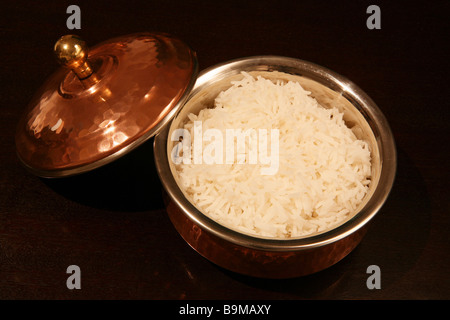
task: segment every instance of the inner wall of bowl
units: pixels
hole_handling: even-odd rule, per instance
[[[353,131],[357,138],[368,142],[371,154],[372,176],[368,191],[358,209],[353,213],[348,216],[348,218],[332,228],[333,229],[353,218],[367,203],[373,194],[377,186],[380,177],[381,169],[380,153],[374,133],[364,115],[360,112],[361,106],[356,102],[351,103],[346,96],[351,93],[344,90],[332,89],[306,76],[276,71],[257,71],[246,70],[244,71],[253,76],[260,76],[271,80],[296,81],[306,90],[311,92],[311,96],[317,100],[319,104],[325,108],[337,107],[339,111],[344,113],[344,120],[349,128]],[[187,102],[173,120],[168,133],[167,152],[168,160],[171,159],[171,151],[178,142],[170,139],[174,130],[182,128],[188,120],[188,115],[192,113],[197,115],[202,109],[214,107],[214,101],[218,94],[232,86],[231,82],[242,79],[243,75],[239,72],[231,72],[226,75],[222,74],[205,82],[195,86]],[[187,199],[189,198],[181,187],[178,176],[177,171],[173,162],[169,160],[169,166],[177,184]],[[304,236],[299,238],[309,237],[326,232],[330,230],[325,230],[320,232]],[[201,211],[195,204],[191,204],[200,211]],[[259,237],[255,235],[250,235],[253,237]]]

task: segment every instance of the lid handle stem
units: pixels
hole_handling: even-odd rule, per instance
[[[65,35],[56,42],[54,46],[54,52],[59,63],[64,66],[72,70],[83,84],[84,88],[88,88],[97,83],[99,80],[95,74],[93,69],[88,59],[88,48],[85,41],[75,35]]]

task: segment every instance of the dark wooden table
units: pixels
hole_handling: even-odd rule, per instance
[[[450,232],[448,144],[450,107],[448,101],[448,29],[449,1],[374,1],[381,8],[381,29],[369,30],[366,25],[368,1],[266,1],[129,1],[9,1],[1,5],[0,102],[0,299],[421,299],[450,299]],[[33,94],[57,67],[52,51],[54,42],[62,35],[75,32],[92,45],[113,37],[139,31],[163,31],[180,37],[197,51],[201,69],[235,58],[269,54],[288,56],[311,61],[329,68],[351,79],[370,95],[386,116],[394,132],[398,154],[398,168],[395,184],[388,200],[373,221],[367,235],[355,251],[333,267],[313,275],[289,280],[266,280],[241,276],[219,268],[200,256],[185,243],[173,228],[165,212],[161,195],[162,188],[153,163],[152,141],[111,165],[77,177],[54,180],[41,179],[28,173],[20,164],[15,154],[14,133],[18,119]],[[77,3],[81,9],[81,30],[68,30],[66,8]],[[369,290],[366,285],[367,267],[375,264],[381,269],[381,289]],[[81,271],[81,289],[68,289],[66,285],[69,265],[78,265]]]

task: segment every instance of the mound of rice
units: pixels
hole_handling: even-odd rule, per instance
[[[281,81],[277,82],[243,73],[244,79],[232,83],[231,87],[217,95],[214,108],[202,109],[198,115],[191,114],[184,128],[191,132],[191,144],[195,144],[193,129],[194,121],[202,121],[203,131],[212,128],[222,131],[224,136],[227,128],[247,130],[245,129],[279,129],[279,165],[276,174],[262,176],[260,169],[268,165],[260,163],[206,164],[176,164],[180,186],[191,202],[202,212],[217,222],[237,231],[257,236],[285,239],[303,236],[331,228],[344,220],[355,211],[367,192],[371,173],[370,151],[367,143],[358,139],[343,121],[343,114],[336,109],[325,109],[296,82]]]

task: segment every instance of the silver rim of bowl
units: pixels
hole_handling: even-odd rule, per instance
[[[208,68],[200,73],[188,99],[207,86],[212,79],[218,79],[238,74],[242,71],[276,71],[303,76],[320,83],[338,92],[357,105],[360,112],[364,114],[371,127],[377,143],[380,155],[381,169],[377,186],[370,198],[365,205],[357,214],[340,225],[330,230],[300,238],[284,239],[262,238],[238,232],[223,226],[203,214],[186,198],[172,175],[167,154],[167,143],[170,125],[166,125],[154,139],[154,153],[156,167],[164,188],[170,197],[188,218],[201,228],[220,238],[235,244],[253,249],[273,251],[294,251],[315,248],[335,242],[344,238],[357,231],[367,224],[378,212],[384,204],[390,192],[395,179],[397,160],[395,143],[391,129],[384,115],[372,99],[362,90],[348,79],[326,68],[310,62],[293,58],[278,56],[253,56],[230,61]]]

